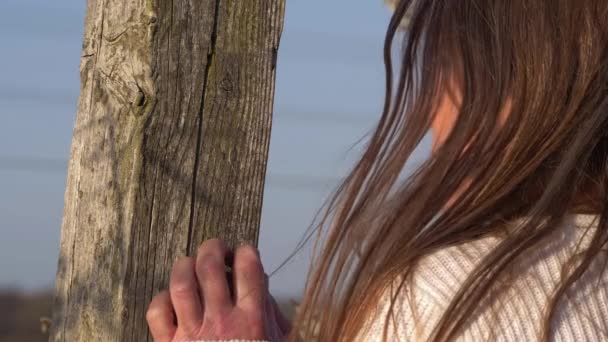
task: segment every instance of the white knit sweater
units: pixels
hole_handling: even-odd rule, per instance
[[[456,341],[538,341],[543,322],[543,311],[561,278],[562,265],[575,253],[577,243],[583,238],[583,246],[588,243],[591,236],[595,217],[579,215],[569,218],[562,227],[558,227],[543,247],[522,256],[517,260],[513,285],[500,293],[495,301],[481,302]],[[497,243],[497,239],[487,238],[456,247],[448,248],[426,258],[415,275],[408,299],[406,294],[402,295],[394,311],[396,328],[391,322],[388,327],[389,341],[426,341],[453,297],[474,267]],[[563,342],[608,341],[608,272],[601,272],[604,263],[598,261],[592,264],[591,269],[567,293],[567,298],[558,303],[557,313],[552,323],[550,340]],[[363,341],[375,341],[381,338],[387,309],[385,303],[380,307],[381,314],[373,319]],[[585,235],[585,228],[590,226],[591,230]]]
[[[587,242],[593,229],[585,236],[585,228],[593,224],[595,217],[579,215],[570,218],[562,227],[557,227],[546,245],[518,258],[514,284],[498,295],[499,300],[480,303],[456,341],[466,342],[489,341],[516,342],[537,341],[543,322],[543,310],[561,278],[562,266],[573,254],[579,241],[583,238],[583,247]],[[426,341],[429,335],[453,297],[474,267],[499,241],[494,238],[486,238],[455,247],[445,249],[424,259],[414,277],[414,281],[408,292],[401,294],[394,310],[396,314],[395,325],[391,322],[388,327],[388,341]],[[558,311],[552,324],[550,340],[564,342],[608,341],[608,272],[601,272],[603,262],[595,262],[585,275],[567,294],[567,298],[558,304]],[[379,314],[371,319],[365,333],[359,337],[360,341],[381,341],[388,304],[384,302],[379,304]]]

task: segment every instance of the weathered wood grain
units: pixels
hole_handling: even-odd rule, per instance
[[[72,145],[66,193],[51,341],[140,341],[149,339],[144,313],[153,294],[167,285],[170,268],[178,256],[193,253],[200,241],[219,236],[234,245],[244,241],[257,243],[264,181],[271,125],[276,60],[284,13],[284,0],[88,0],[81,72],[81,92]]]

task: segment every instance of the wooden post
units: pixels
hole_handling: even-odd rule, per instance
[[[276,60],[284,13],[284,0],[88,0],[81,70],[81,91],[69,165],[51,337],[52,341],[150,341],[144,314],[154,293],[167,286],[171,266],[179,255],[193,254],[203,239],[218,237],[233,245],[243,242],[257,243],[271,124]]]

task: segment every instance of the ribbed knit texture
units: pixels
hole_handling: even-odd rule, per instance
[[[582,239],[582,248],[588,243],[594,228],[585,235],[585,228],[593,223],[595,217],[579,215],[571,218],[561,227],[557,227],[546,244],[518,258],[513,272],[515,276],[512,286],[502,288],[489,300],[480,303],[459,335],[456,341],[537,341],[542,330],[544,310],[561,278],[562,267],[575,252],[578,242]],[[395,320],[389,320],[388,341],[426,341],[454,296],[475,266],[500,240],[493,238],[486,238],[455,247],[447,248],[424,259],[414,275],[413,283],[408,288],[407,293],[401,293],[394,309]],[[567,299],[558,302],[557,313],[552,322],[550,340],[563,342],[608,341],[608,272],[601,272],[605,263],[598,260],[591,265],[591,269],[567,293]],[[360,341],[381,341],[388,306],[386,301],[379,306],[379,314],[372,318],[369,328]]]

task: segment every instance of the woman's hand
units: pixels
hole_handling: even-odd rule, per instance
[[[235,339],[248,340],[283,341],[290,331],[290,324],[280,312],[273,298],[268,292],[266,276],[257,250],[251,246],[242,246],[235,251],[232,275],[232,287],[228,283],[225,261],[230,254],[225,245],[220,240],[209,240],[201,245],[197,254],[196,262],[191,258],[184,257],[176,262],[171,273],[169,291],[162,292],[153,298],[147,313],[147,320],[152,334],[156,342],[176,342],[206,340],[226,340]]]

